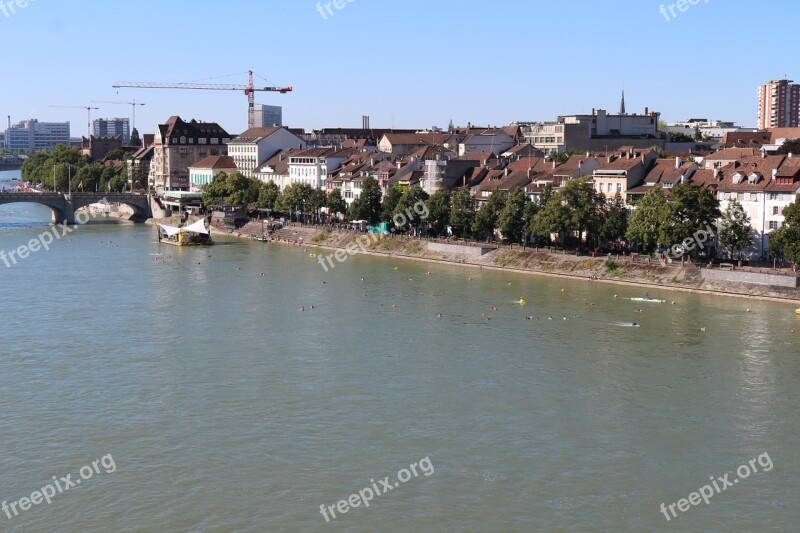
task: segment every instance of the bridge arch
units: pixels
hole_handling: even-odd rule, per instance
[[[36,203],[50,208],[52,213],[50,222],[59,223],[65,220],[69,223],[72,223],[72,217],[73,213],[71,207],[62,194],[55,193],[0,193],[0,205],[4,205],[16,203]]]
[[[150,208],[148,199],[146,195],[118,193],[101,194],[97,193],[73,193],[71,201],[73,212],[77,212],[79,209],[106,201],[110,204],[123,204],[131,208],[133,213],[129,220],[138,221],[143,221],[150,217]]]

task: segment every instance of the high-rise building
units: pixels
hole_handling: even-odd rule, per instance
[[[128,118],[98,118],[93,121],[93,136],[97,138],[114,137],[121,137],[123,144],[127,144],[130,140],[130,127]]]
[[[282,107],[278,106],[273,106],[262,104],[255,104],[254,110],[255,114],[255,127],[260,128],[267,128],[275,126],[282,126]]]
[[[5,132],[5,150],[10,151],[28,151],[49,150],[59,144],[70,145],[70,122],[40,122],[36,119],[31,119],[10,127]]]
[[[758,129],[793,127],[800,127],[800,85],[794,84],[792,80],[784,79],[782,80],[773,80],[759,87],[758,96]]]

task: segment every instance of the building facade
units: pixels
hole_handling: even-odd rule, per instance
[[[121,137],[122,143],[127,144],[130,140],[130,126],[128,118],[98,118],[93,121],[93,136],[98,138],[111,137]]]
[[[772,128],[795,127],[800,126],[800,85],[794,83],[790,80],[773,80],[759,87],[758,92],[758,128],[763,129]]]
[[[255,177],[256,169],[282,150],[294,148],[305,148],[306,144],[303,140],[281,127],[259,127],[249,129],[229,142],[227,146],[229,155],[233,158],[240,173],[248,177]]]
[[[40,122],[36,119],[29,119],[9,128],[5,132],[5,149],[12,152],[27,151],[50,150],[59,144],[70,145],[70,122]]]
[[[193,120],[186,122],[177,116],[171,116],[165,124],[160,124],[157,128],[153,145],[154,150],[150,168],[153,184],[159,190],[169,190],[186,191],[190,190],[189,166],[207,157],[227,155],[227,144],[232,138],[218,123],[206,123]]]
[[[210,156],[189,166],[189,172],[190,186],[192,191],[199,191],[203,185],[210,184],[217,175],[223,172],[230,175],[238,170],[232,157],[228,156]]]
[[[255,126],[258,127],[266,128],[274,126],[282,126],[282,106],[273,106],[262,104],[255,104],[254,108],[255,118]]]

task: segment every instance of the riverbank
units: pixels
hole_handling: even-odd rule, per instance
[[[800,301],[800,293],[797,289],[724,282],[716,283],[703,279],[700,266],[691,264],[662,266],[656,262],[648,262],[628,256],[595,257],[577,255],[573,252],[557,252],[542,248],[494,247],[482,254],[446,253],[428,250],[429,241],[397,236],[374,238],[367,245],[358,246],[355,239],[362,234],[350,231],[332,231],[318,227],[293,225],[274,232],[268,243],[313,247],[333,251],[356,247],[361,254],[443,264],[450,264],[473,268],[557,277],[596,283],[606,283],[640,287],[647,290],[656,289],[796,303]],[[214,234],[249,239],[261,234],[261,224],[252,222],[235,231],[216,226],[211,229]]]

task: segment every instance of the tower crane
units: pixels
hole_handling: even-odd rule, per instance
[[[177,89],[216,90],[230,90],[243,91],[247,98],[248,102],[248,128],[255,128],[255,113],[254,109],[255,101],[254,93],[262,91],[286,93],[292,91],[293,87],[255,87],[253,79],[253,71],[249,70],[248,85],[226,84],[209,84],[181,82],[117,82],[111,87],[118,88],[126,87],[139,88]]]
[[[78,108],[87,110],[87,138],[91,138],[91,111],[100,109],[99,107],[83,106],[73,106],[53,105],[48,106],[54,108]]]
[[[135,118],[136,106],[143,106],[147,103],[138,102],[134,99],[131,101],[103,101],[93,100],[90,102],[97,103],[127,105],[132,105],[132,128],[135,129],[136,127]]]

